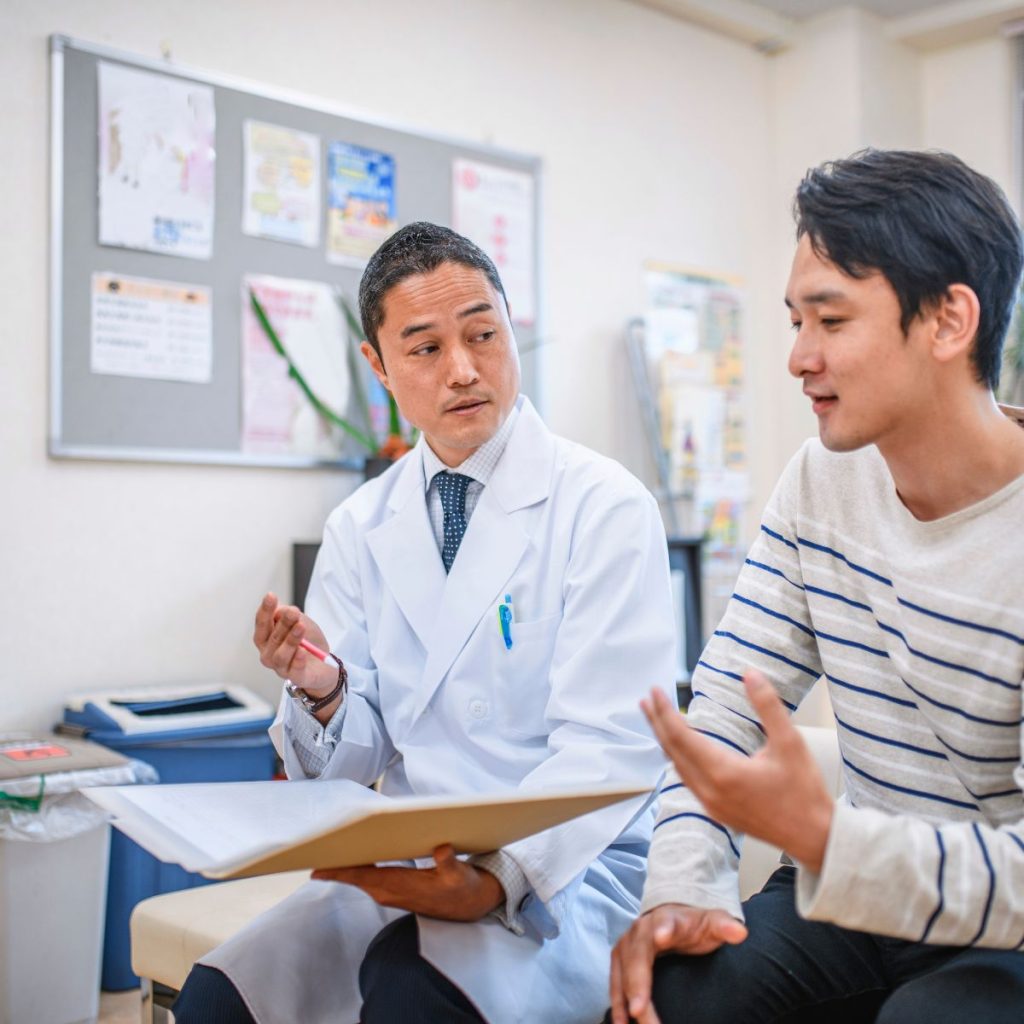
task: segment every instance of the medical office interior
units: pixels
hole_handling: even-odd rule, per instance
[[[0,735],[47,737],[77,696],[136,688],[241,687],[273,706],[279,682],[258,664],[251,639],[254,608],[264,592],[292,593],[292,544],[318,540],[327,514],[364,479],[353,465],[277,466],[259,462],[54,454],[53,319],[59,316],[51,203],[52,173],[89,174],[92,155],[55,154],[51,123],[51,37],[205,74],[414,133],[533,158],[535,219],[525,229],[536,264],[530,292],[530,394],[551,430],[618,460],[663,498],[669,535],[704,536],[704,631],[757,527],[759,513],[788,458],[817,426],[785,364],[791,334],[782,298],[794,246],[791,193],[807,168],[866,146],[948,149],[996,181],[1020,209],[1020,43],[1024,6],[1004,0],[868,0],[850,5],[822,0],[597,0],[298,1],[1,0],[0,65],[5,94],[3,247],[0,257],[5,342],[0,350],[0,452],[4,497],[0,505],[0,620],[5,624]],[[707,343],[703,302],[729,305],[728,367],[665,398],[672,376],[657,369],[676,338],[687,352]],[[25,840],[7,833],[0,837],[3,894],[2,986],[11,986],[17,947],[37,940],[14,916]],[[138,1019],[138,985],[102,997],[98,973],[79,1015],[27,1015],[0,999],[12,1024]],[[827,699],[815,692],[798,715],[809,725],[831,725]],[[404,223],[402,192],[413,172],[396,167],[397,223]],[[81,862],[72,862],[79,890],[97,887]],[[636,382],[636,358],[649,371],[647,392]],[[89,931],[78,945],[97,949],[101,937]],[[700,446],[721,445],[716,461]]]

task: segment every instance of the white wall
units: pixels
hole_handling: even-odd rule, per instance
[[[354,482],[338,473],[48,460],[46,455],[47,285],[48,33],[59,32],[154,57],[166,46],[183,63],[302,91],[423,128],[539,154],[543,157],[548,351],[547,419],[555,429],[649,472],[620,352],[623,323],[641,307],[641,262],[653,258],[730,272],[745,278],[757,306],[769,219],[762,165],[769,149],[768,60],[735,42],[617,0],[466,0],[427,4],[414,0],[306,0],[291,7],[263,0],[176,0],[175,4],[112,0],[8,0],[0,6],[0,62],[5,128],[0,145],[2,344],[0,348],[0,621],[3,625],[0,728],[48,726],[71,691],[160,681],[211,680],[252,685],[269,695],[277,689],[257,664],[249,640],[252,610],[267,587],[287,594],[289,543],[318,536],[325,515]],[[773,459],[754,431],[755,458]]]
[[[991,176],[1006,192],[1015,209],[1020,209],[1019,163],[1014,151],[1015,140],[1016,40],[998,36],[944,49],[925,55],[922,60],[922,143],[925,147],[946,149],[955,153],[977,169]]]

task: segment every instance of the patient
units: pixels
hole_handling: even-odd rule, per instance
[[[703,652],[686,721],[657,693],[644,707],[677,772],[665,781],[640,917],[614,949],[610,1020],[696,1024],[838,1019],[843,1013],[881,1022],[1020,1022],[1024,1010],[1024,822],[1022,818],[1021,682],[1024,671],[1024,608],[1019,598],[1024,559],[1024,433],[1000,412],[993,396],[1022,266],[1020,227],[999,187],[949,154],[869,151],[810,170],[796,192],[797,245],[785,299],[796,335],[788,362],[818,420],[819,439],[805,443],[779,481],[722,623]],[[823,674],[836,715],[846,795],[835,804],[788,715]],[[735,878],[742,832],[782,847],[795,864],[780,867],[761,892],[740,906]]]

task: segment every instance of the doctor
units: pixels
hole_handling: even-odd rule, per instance
[[[350,778],[394,794],[453,794],[506,789],[538,790],[643,779],[655,788],[665,761],[637,706],[652,684],[673,693],[675,640],[664,532],[650,493],[616,463],[550,434],[520,390],[518,357],[502,284],[492,261],[470,241],[445,228],[419,222],[399,230],[373,256],[359,285],[365,356],[422,438],[412,453],[343,502],[328,520],[304,615],[267,594],[257,613],[254,639],[263,663],[289,682],[278,717],[289,778]],[[178,1022],[381,1022],[589,1023],[602,1016],[611,948],[637,912],[652,825],[651,802],[635,801],[604,809],[467,862],[441,847],[428,865],[326,871],[205,958],[194,969],[174,1010]],[[305,638],[332,653],[327,664],[311,657],[298,644]],[[498,624],[502,604],[512,611],[507,631]]]

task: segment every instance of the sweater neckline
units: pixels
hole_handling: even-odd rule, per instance
[[[951,529],[993,510],[1016,497],[1024,488],[1024,474],[1020,475],[990,494],[976,502],[934,520],[921,520],[914,516],[900,497],[886,463],[880,452],[875,447],[875,453],[888,482],[887,493],[901,521],[909,528],[925,533],[936,533]]]

